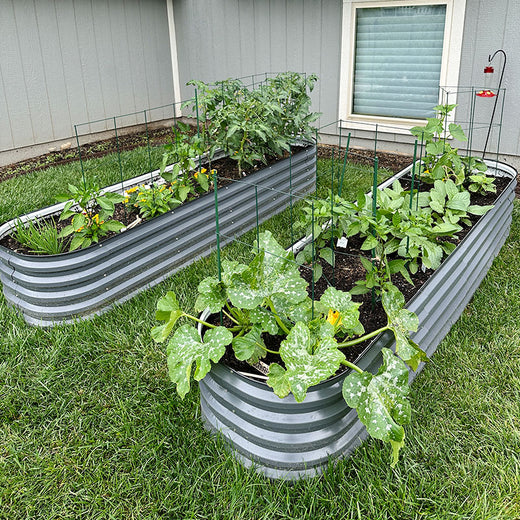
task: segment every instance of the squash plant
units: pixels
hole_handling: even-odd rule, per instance
[[[389,280],[382,285],[382,304],[387,316],[387,325],[366,334],[359,320],[359,303],[353,302],[350,293],[329,287],[319,300],[312,301],[307,292],[307,283],[300,275],[293,253],[282,248],[268,231],[260,234],[255,257],[248,265],[233,261],[223,261],[221,278],[208,277],[199,284],[196,311],[207,309],[212,313],[221,313],[227,320],[227,325],[217,325],[183,310],[172,291],[158,301],[156,317],[166,323],[152,329],[152,338],[161,343],[171,335],[167,348],[168,369],[171,380],[176,384],[178,394],[183,398],[190,389],[190,378],[200,381],[222,357],[230,345],[236,359],[254,364],[269,354],[277,360],[270,362],[267,383],[281,399],[291,393],[297,402],[303,401],[309,388],[333,376],[343,366],[353,371],[344,379],[343,395],[349,407],[357,409],[358,415],[371,436],[390,443],[392,447],[392,465],[397,462],[399,450],[404,444],[404,425],[410,421],[411,410],[407,397],[409,391],[407,365],[416,371],[420,362],[427,360],[426,354],[410,339],[410,333],[418,329],[418,316],[404,308],[405,298]],[[393,333],[396,344],[395,352],[383,348],[383,365],[376,375],[366,372],[346,359],[344,350],[386,331]],[[278,337],[279,347],[265,345],[264,334]],[[206,329],[201,335],[197,329],[199,322]],[[181,318],[187,318],[182,325],[176,327]]]

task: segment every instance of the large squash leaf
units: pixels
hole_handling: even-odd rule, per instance
[[[332,327],[326,326],[316,331],[311,331],[307,324],[299,321],[292,329],[285,340],[281,342],[280,355],[285,364],[286,369],[276,367],[276,374],[270,368],[268,383],[276,393],[280,387],[280,381],[288,382],[290,389],[294,396],[296,401],[300,402],[304,400],[308,388],[315,385],[333,375],[338,369],[345,356],[337,347],[337,342],[329,335],[334,332]]]
[[[202,341],[197,330],[193,325],[186,324],[178,328],[167,346],[167,359],[170,378],[177,386],[177,392],[183,399],[190,389],[190,382],[193,365],[195,362],[195,369],[193,375],[195,380],[199,381],[211,370],[211,361],[218,362],[225,353],[225,347],[232,342],[233,334],[224,327],[217,327],[206,332]]]
[[[366,427],[369,434],[373,437],[391,443],[393,451],[393,457],[392,466],[397,463],[399,451],[404,444],[405,434],[403,425],[409,423],[411,418],[411,406],[406,397],[409,393],[408,378],[408,370],[403,362],[390,349],[382,348],[383,363],[376,376],[368,372],[354,372],[345,378],[342,390],[343,396],[348,406],[357,410],[359,419]]]

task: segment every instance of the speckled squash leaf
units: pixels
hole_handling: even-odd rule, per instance
[[[270,311],[262,307],[258,307],[251,310],[249,316],[252,324],[258,324],[262,329],[264,331],[272,335],[277,335],[279,327],[275,317]]]
[[[167,322],[165,324],[152,328],[151,333],[152,338],[157,342],[162,342],[166,340],[178,320],[184,313],[180,308],[175,294],[171,291],[168,291],[165,296],[159,299],[157,304],[156,319]]]
[[[363,334],[364,330],[359,320],[359,308],[361,304],[353,302],[349,292],[344,292],[329,286],[325,291],[319,301],[320,309],[324,314],[328,313],[329,309],[339,312],[340,326],[341,331],[349,335],[358,335]]]
[[[210,313],[218,313],[225,305],[227,301],[227,295],[225,285],[216,278],[208,277],[201,281],[198,286],[199,295],[197,298],[195,305],[195,309],[200,312],[209,307]]]
[[[287,371],[283,367],[276,363],[270,363],[269,370],[267,382],[268,386],[272,388],[274,392],[278,397],[283,398],[289,394],[291,389]]]
[[[266,353],[265,348],[265,344],[261,336],[262,332],[262,328],[259,326],[254,326],[248,333],[243,336],[233,338],[232,345],[235,355],[238,360],[244,361],[246,360],[251,363],[256,363],[260,359],[264,357]]]
[[[245,309],[253,309],[261,305],[265,298],[271,298],[274,294],[284,298],[291,303],[297,303],[303,300],[307,295],[306,288],[308,283],[301,277],[294,260],[294,254],[286,251],[275,241],[270,232],[260,234],[260,252],[246,270],[234,277],[228,290],[229,299],[234,306]]]
[[[194,379],[199,381],[211,370],[211,361],[218,362],[225,352],[225,347],[232,342],[233,334],[224,327],[217,327],[206,332],[202,341],[196,328],[189,324],[185,324],[176,330],[167,347],[167,359],[170,378],[177,386],[177,391],[182,399],[187,394],[190,388],[190,381],[193,363],[195,363]]]
[[[419,321],[417,316],[412,312],[404,308],[405,300],[401,292],[393,284],[386,284],[382,296],[382,303],[388,318],[388,325],[394,334],[396,343],[396,353],[415,371],[421,361],[428,361],[426,353],[410,338],[409,332],[418,330]]]
[[[345,357],[341,351],[337,349],[337,344],[333,337],[318,338],[314,335],[306,324],[302,322],[297,322],[280,346],[280,355],[285,364],[290,388],[297,402],[303,402],[308,388],[315,385],[333,375],[338,369]]]
[[[356,409],[360,420],[366,427],[369,434],[373,437],[391,443],[393,451],[392,467],[397,463],[399,451],[404,444],[405,433],[403,425],[409,423],[411,418],[411,406],[406,397],[409,393],[408,378],[408,370],[402,360],[395,356],[391,350],[382,348],[383,363],[376,376],[368,372],[359,373],[354,372],[347,376],[344,382],[342,392],[347,405]]]

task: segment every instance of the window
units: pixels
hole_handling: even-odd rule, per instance
[[[347,126],[352,127],[352,123],[374,122],[387,123],[408,129],[420,120],[434,115],[432,109],[439,101],[439,85],[457,85],[460,60],[465,0],[415,0],[405,1],[343,0],[343,13],[342,68],[340,94],[340,119],[347,121]]]

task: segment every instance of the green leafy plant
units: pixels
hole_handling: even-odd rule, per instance
[[[187,180],[190,174],[197,166],[196,159],[205,152],[204,145],[204,138],[196,134],[192,134],[192,130],[188,125],[178,122],[174,128],[174,137],[171,143],[164,145],[164,151],[161,164],[160,171],[161,176],[168,182],[172,183],[176,181],[181,184],[187,185]],[[174,163],[171,169],[167,169],[167,165]]]
[[[466,190],[461,186],[457,186],[450,178],[444,181],[436,180],[432,189],[425,193],[419,194],[419,205],[430,207],[436,218],[437,222],[447,222],[453,224],[458,224],[460,220],[466,225],[471,226],[471,221],[468,214],[470,214],[482,216],[494,206],[489,206],[471,205],[470,192]]]
[[[284,73],[270,79],[251,91],[240,80],[230,80],[217,83],[213,87],[199,81],[189,82],[198,88],[198,97],[190,102],[191,109],[195,112],[197,104],[203,109],[211,156],[218,147],[225,150],[232,159],[237,161],[237,167],[240,175],[245,166],[254,166],[259,163],[266,163],[268,157],[281,155],[285,152],[289,152],[291,144],[297,139],[310,139],[313,135],[311,124],[320,116],[310,112],[311,99],[308,93],[312,90],[317,79],[315,75],[307,76],[295,73]]]
[[[373,437],[390,442],[393,448],[393,465],[397,462],[399,449],[404,445],[404,425],[410,421],[410,406],[406,398],[409,391],[407,365],[416,370],[420,362],[427,359],[425,354],[410,338],[410,331],[416,331],[418,326],[417,316],[404,308],[404,298],[397,288],[387,281],[382,288],[382,303],[388,318],[387,325],[366,334],[359,320],[359,304],[352,301],[350,293],[329,287],[319,300],[313,302],[308,295],[306,282],[300,275],[292,252],[284,250],[268,232],[260,234],[257,254],[248,265],[233,261],[223,261],[221,278],[208,277],[199,284],[196,310],[223,314],[229,322],[229,326],[217,325],[181,309],[174,293],[170,292],[158,301],[156,317],[166,323],[152,329],[152,337],[161,343],[171,335],[167,348],[169,374],[182,398],[189,391],[191,378],[200,381],[222,357],[229,345],[238,360],[254,363],[269,353],[278,359],[270,363],[267,383],[281,399],[291,393],[298,402],[304,401],[308,388],[334,375],[342,365],[353,371],[344,381],[343,393],[348,405],[357,409],[359,417]],[[390,330],[396,340],[396,353],[383,348],[384,361],[378,375],[368,373],[346,359],[343,350]],[[280,346],[276,351],[264,343],[264,334],[278,336]],[[204,325],[205,333],[197,330],[197,324]],[[185,323],[176,327],[180,319]]]
[[[43,221],[29,221],[25,223],[18,219],[15,223],[15,228],[13,232],[13,236],[19,243],[23,245],[31,252],[37,254],[45,254],[50,255],[63,253],[66,244],[59,238],[57,229],[53,224]]]
[[[93,243],[97,243],[101,237],[105,236],[110,232],[117,232],[125,227],[123,223],[110,218],[114,212],[116,203],[122,203],[126,198],[119,194],[110,192],[103,193],[95,181],[88,181],[82,186],[68,185],[68,193],[56,196],[57,201],[62,202],[67,201],[59,219],[64,220],[71,218],[71,224],[67,225],[59,234],[60,238],[72,235],[72,239],[70,243],[70,251],[87,247]]]
[[[426,146],[426,154],[422,161],[421,180],[432,183],[436,180],[443,180],[452,179],[458,186],[464,182],[467,172],[472,172],[474,168],[483,171],[488,167],[480,160],[474,157],[462,158],[458,153],[458,149],[452,147],[449,141],[453,139],[464,142],[468,140],[461,126],[454,123],[448,123],[448,116],[455,108],[457,104],[447,104],[434,107],[438,117],[428,118],[426,126],[414,126],[410,131],[413,135],[421,139]]]
[[[299,265],[312,264],[314,269],[314,281],[319,280],[322,275],[322,268],[320,264],[315,262],[319,257],[333,267],[335,263],[334,246],[337,240],[342,237],[345,229],[345,222],[350,222],[350,218],[357,207],[339,196],[330,194],[328,198],[322,199],[315,198],[306,200],[300,217],[296,224],[295,228],[301,230],[312,239],[297,255],[296,260]]]
[[[129,189],[125,191],[125,198],[122,202],[132,209],[137,209],[141,218],[145,219],[152,218],[167,212],[180,205],[182,202],[174,197],[174,189],[163,184],[153,183],[151,186],[142,184]]]
[[[476,173],[469,176],[469,183],[468,188],[470,192],[474,192],[483,195],[490,193],[496,193],[496,187],[494,178],[488,176],[482,173]]]

